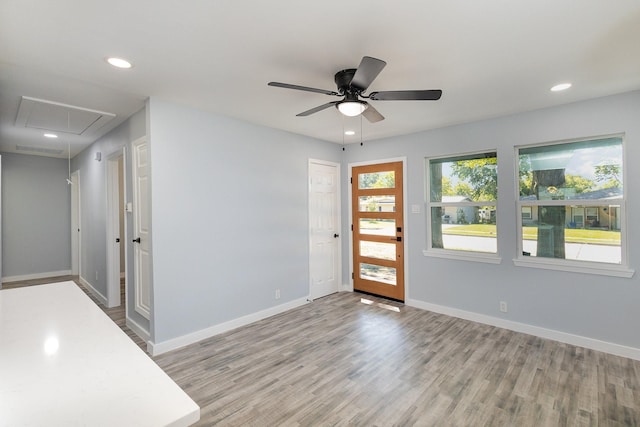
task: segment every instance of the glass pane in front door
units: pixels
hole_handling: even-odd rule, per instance
[[[364,257],[381,259],[390,260],[395,260],[396,256],[396,243],[385,243],[360,240],[360,256]]]
[[[396,236],[396,224],[394,219],[385,219],[363,218],[359,218],[359,230],[360,234],[364,234],[386,236]]]
[[[359,189],[390,188],[395,188],[395,172],[392,170],[388,171],[378,171],[369,173],[365,173],[359,174],[358,179],[358,183]]]
[[[395,268],[376,265],[368,263],[360,263],[360,278],[368,280],[380,282],[384,284],[396,286],[397,282],[397,276]]]
[[[359,196],[359,212],[396,212],[396,204],[394,195],[377,195],[373,196]]]

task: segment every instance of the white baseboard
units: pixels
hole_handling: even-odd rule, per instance
[[[150,341],[147,342],[147,349],[148,353],[154,356],[189,345],[216,335],[224,333],[237,328],[281,313],[303,305],[308,303],[306,297],[283,304],[238,318],[178,337],[157,343]]]
[[[89,290],[94,297],[105,307],[107,307],[107,298],[94,288],[87,280],[80,276],[79,279],[80,283]]]
[[[568,333],[499,318],[440,305],[425,302],[413,299],[409,299],[405,301],[406,305],[442,314],[510,330],[560,342],[604,352],[636,360],[640,360],[640,348],[635,348]]]
[[[63,276],[67,276],[72,274],[71,270],[65,270],[61,271],[57,271],[33,274],[2,277],[2,283],[8,283],[27,280],[35,280],[56,277]]]
[[[148,331],[146,331],[143,327],[127,316],[126,319],[126,326],[130,329],[144,341],[148,343],[150,339],[150,335]]]

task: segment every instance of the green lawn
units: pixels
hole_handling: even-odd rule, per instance
[[[565,241],[572,243],[586,243],[604,245],[620,245],[620,231],[595,230],[587,229],[565,229]],[[444,229],[442,234],[455,235],[461,235],[487,237],[496,237],[496,226],[489,224],[468,224],[466,225],[457,225]],[[523,238],[526,240],[537,240],[538,227],[523,227]]]

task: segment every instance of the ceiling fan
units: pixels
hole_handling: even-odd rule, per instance
[[[299,90],[341,97],[342,100],[330,102],[300,113],[296,116],[307,116],[334,106],[344,115],[352,117],[360,114],[373,123],[385,119],[371,104],[359,98],[384,101],[391,100],[439,100],[442,94],[442,90],[419,90],[385,91],[372,92],[367,95],[363,94],[386,65],[385,61],[364,55],[357,69],[347,69],[337,72],[334,77],[338,92],[278,82],[268,82],[269,86]]]

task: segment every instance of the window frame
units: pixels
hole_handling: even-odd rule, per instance
[[[498,205],[497,196],[495,201],[472,202],[431,202],[431,161],[442,159],[454,159],[457,157],[467,157],[471,160],[476,154],[478,159],[483,158],[490,153],[498,157],[498,150],[494,148],[482,150],[436,156],[429,156],[424,158],[425,188],[426,247],[423,251],[423,255],[427,257],[432,257],[461,260],[495,264],[499,264],[502,260],[497,243],[498,217],[497,209]],[[433,248],[432,225],[432,207],[445,207],[445,206],[458,208],[471,207],[492,206],[496,213],[496,252],[477,252],[459,249]],[[498,186],[499,178],[496,172],[496,186]],[[496,167],[498,167],[497,160]]]
[[[514,146],[514,162],[516,183],[515,190],[517,253],[513,261],[515,266],[585,273],[628,278],[632,277],[635,271],[629,267],[628,258],[627,191],[626,177],[627,171],[625,134],[610,134],[612,135],[595,136]],[[620,238],[621,264],[553,258],[524,256],[523,251],[523,227],[522,208],[532,206],[564,206],[568,208],[576,205],[584,208],[584,216],[583,221],[587,221],[587,209],[604,205],[612,199],[598,199],[594,200],[584,199],[550,200],[520,200],[520,151],[524,149],[599,140],[610,138],[621,138],[622,158],[622,199],[616,199],[614,204],[619,206],[620,222]]]

